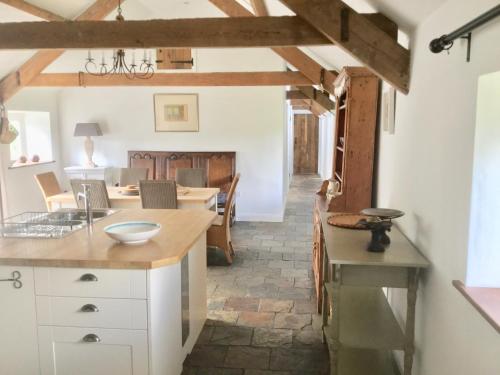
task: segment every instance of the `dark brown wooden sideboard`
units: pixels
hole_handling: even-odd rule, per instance
[[[167,179],[171,180],[175,179],[176,168],[202,168],[206,170],[207,176],[207,187],[217,187],[221,189],[221,192],[228,192],[232,181],[235,175],[236,159],[236,152],[195,152],[173,151],[128,151],[128,164],[130,168],[149,168],[149,179]]]

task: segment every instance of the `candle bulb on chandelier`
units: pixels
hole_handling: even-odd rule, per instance
[[[90,61],[92,60],[91,50],[88,50],[88,55],[87,60]]]

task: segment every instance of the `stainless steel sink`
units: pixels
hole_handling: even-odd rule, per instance
[[[87,218],[85,210],[75,209],[63,209],[55,212],[27,212],[4,220],[1,232],[3,237],[40,238],[61,238],[85,227]],[[93,210],[93,220],[97,221],[116,212],[112,210]]]

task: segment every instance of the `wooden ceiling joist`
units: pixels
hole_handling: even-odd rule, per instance
[[[44,70],[48,66],[63,54],[64,50],[52,50],[40,51],[35,54],[16,71],[9,74],[0,81],[0,103],[4,103],[19,91],[23,87]],[[117,4],[115,0],[97,0],[92,5],[77,18],[77,20],[100,20],[104,18],[115,9]]]
[[[156,73],[151,79],[129,79],[121,75],[114,75],[102,77],[81,73],[58,73],[40,74],[28,83],[27,86],[32,87],[95,87],[118,86],[284,86],[288,85],[303,86],[307,86],[311,85],[311,81],[300,72],[219,72],[215,73]]]
[[[334,82],[337,76],[335,73],[330,71],[318,63],[313,59],[296,47],[276,47],[271,49],[290,64],[300,71],[312,81],[316,85],[322,84],[323,86],[328,92],[333,93],[334,87]],[[208,0],[214,5],[230,17],[250,17],[255,16],[235,0]]]
[[[385,80],[404,93],[409,93],[409,78],[410,52],[397,43],[392,37],[363,15],[359,14],[340,0],[310,0],[306,2],[302,0],[280,0],[299,16],[303,18],[325,35],[328,39],[349,53],[380,77]]]
[[[325,98],[321,92],[317,91],[315,100],[314,96],[314,92],[310,91],[315,89],[309,86],[301,86],[303,87],[298,87],[294,90],[288,90],[286,96],[287,100],[295,100],[300,99],[305,100],[309,100],[315,103],[323,109],[323,111],[333,111],[335,108],[335,103],[327,97]]]
[[[250,0],[251,2],[252,7],[254,10],[255,15],[260,16],[266,16],[270,15],[268,13],[267,7],[265,3],[265,0]]]
[[[0,49],[46,49],[61,48],[65,49],[144,48],[214,48],[237,47],[264,47],[331,44],[330,41],[297,16],[284,16],[282,17],[250,17],[242,19],[222,18],[212,18],[124,21],[88,21],[0,23]]]
[[[0,0],[0,2],[22,11],[30,14],[39,18],[49,21],[65,21],[66,19],[52,12],[32,4],[22,0]]]

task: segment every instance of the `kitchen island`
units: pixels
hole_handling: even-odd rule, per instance
[[[86,374],[181,375],[184,358],[192,349],[200,333],[206,318],[206,232],[216,217],[216,213],[208,210],[122,210],[95,223],[91,232],[86,227],[61,239],[36,239],[0,238],[0,279],[15,279],[0,282],[0,331],[2,335],[0,346],[0,373],[21,375],[42,374]],[[120,245],[103,233],[103,227],[114,223],[131,220],[156,222],[162,225],[160,233],[146,244],[135,246]]]

